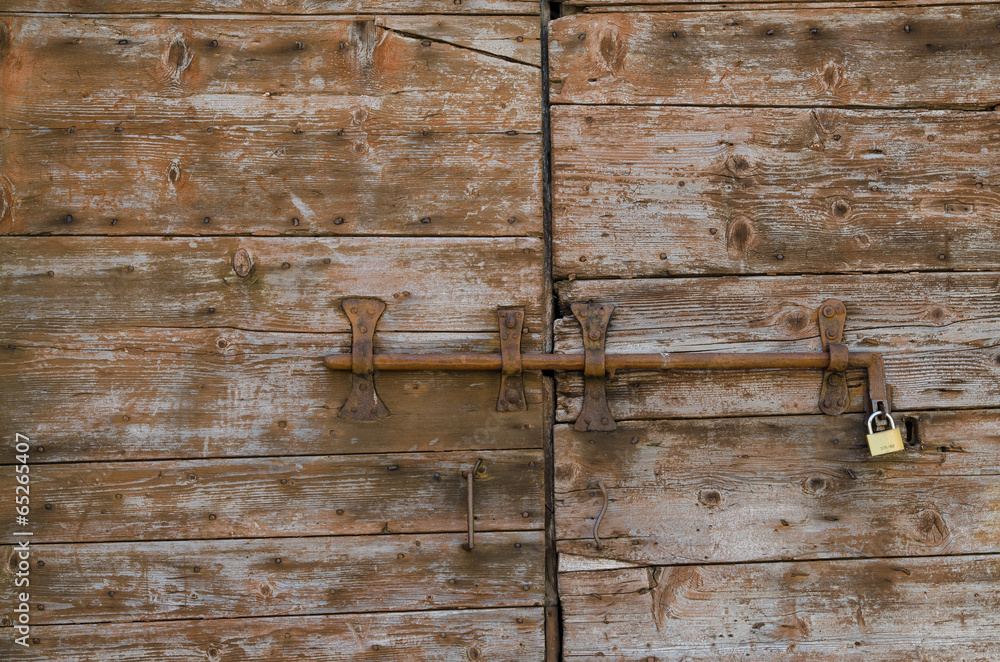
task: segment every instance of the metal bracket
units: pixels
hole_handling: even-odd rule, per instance
[[[829,364],[823,375],[819,406],[822,412],[829,415],[840,415],[847,409],[849,398],[846,375],[849,358],[849,350],[843,343],[843,336],[846,319],[846,306],[838,299],[828,299],[822,303],[818,310],[818,323],[823,350],[830,354]]]
[[[606,376],[605,345],[607,328],[615,305],[590,303],[571,303],[571,310],[580,323],[582,329],[584,350],[584,396],[581,411],[575,425],[576,431],[615,431],[617,427],[608,406],[606,392]]]
[[[385,303],[377,299],[352,298],[342,301],[342,307],[352,325],[352,350],[351,355],[352,391],[338,413],[341,418],[364,421],[377,420],[389,416],[389,411],[377,395],[373,378],[374,366],[373,337],[378,321],[386,307]]]
[[[521,352],[521,341],[524,316],[524,308],[502,308],[497,310],[500,338],[501,360],[502,375],[497,405],[497,411],[512,411],[525,410],[526,406],[523,388]]]
[[[892,387],[886,383],[884,361],[882,355],[874,354],[867,369],[868,375],[867,383],[868,387],[868,397],[865,402],[865,412],[870,415],[881,410],[887,417],[891,412],[891,403]]]

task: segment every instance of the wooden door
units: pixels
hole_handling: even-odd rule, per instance
[[[555,432],[555,513],[565,660],[995,660],[1000,654],[995,628],[1000,566],[997,511],[1000,426],[1000,308],[995,90],[1000,52],[1000,14],[991,6],[893,8],[876,3],[719,7],[688,5],[614,7],[614,0],[573,0],[591,12],[561,17],[550,25],[556,352],[577,349],[580,331],[568,304],[589,299],[617,304],[608,333],[608,352],[818,351],[817,307],[830,296],[847,304],[846,345],[883,352],[906,451],[872,459],[865,444],[861,374],[848,373],[849,413],[838,418],[819,414],[820,371],[617,373],[607,386],[618,429],[612,433],[576,433],[582,382],[576,374],[558,378]],[[592,529],[604,503],[598,480],[609,494],[597,544]]]
[[[24,524],[3,513],[3,595],[14,587],[20,531],[30,533],[29,637],[18,644],[16,603],[3,604],[3,660],[542,660],[545,586],[544,481],[545,400],[541,375],[526,377],[527,412],[496,412],[498,374],[401,373],[379,376],[378,389],[392,416],[375,424],[338,418],[351,376],[326,370],[323,355],[350,350],[350,325],[339,304],[347,296],[378,297],[386,302],[375,351],[497,351],[497,306],[525,307],[524,349],[542,351],[548,329],[543,267],[539,24],[536,4],[511,0],[436,2],[11,2],[0,17],[0,193],[0,293],[3,504],[16,488],[14,442],[30,438],[30,514]],[[475,549],[466,552],[466,481],[461,476],[478,462]]]

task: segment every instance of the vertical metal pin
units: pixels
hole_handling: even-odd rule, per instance
[[[470,471],[463,471],[462,476],[467,480],[467,511],[468,537],[467,542],[462,545],[463,549],[470,551],[474,548],[474,537],[475,533],[474,528],[474,478],[482,463],[482,459],[477,459],[473,469]]]

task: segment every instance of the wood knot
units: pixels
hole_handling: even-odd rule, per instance
[[[738,179],[752,175],[752,167],[748,158],[741,154],[730,154],[725,161],[725,167],[734,177]]]
[[[716,490],[704,490],[699,492],[698,497],[698,502],[709,508],[713,508],[719,506],[722,501],[722,495]]]
[[[848,201],[844,200],[837,200],[832,204],[831,209],[834,216],[839,219],[847,218],[852,209]]]
[[[935,510],[926,510],[918,512],[916,521],[917,530],[922,539],[929,545],[938,546],[947,540],[950,536],[950,532],[948,526],[939,512]]]
[[[804,485],[806,492],[817,495],[825,493],[831,488],[829,481],[824,476],[812,476],[805,480]]]
[[[181,169],[178,163],[176,162],[172,162],[167,171],[167,179],[172,185],[177,183],[180,179],[181,175]]]
[[[176,34],[172,40],[163,58],[164,69],[167,79],[173,82],[177,82],[192,63],[194,57],[194,53],[188,46],[182,34]]]
[[[744,217],[738,217],[728,223],[726,229],[726,242],[727,250],[730,256],[736,258],[746,257],[752,247],[756,242],[756,234],[752,223]]]
[[[245,248],[239,248],[234,255],[232,261],[232,265],[234,270],[239,277],[244,278],[250,275],[254,267],[254,263],[250,254]]]
[[[837,63],[830,61],[824,65],[820,73],[820,80],[823,87],[826,91],[833,91],[840,87],[844,81],[844,72],[842,67]]]
[[[615,26],[602,31],[597,41],[599,54],[603,65],[607,70],[613,73],[619,73],[624,67],[625,60],[628,50],[626,43],[621,38],[618,30]]]
[[[785,328],[791,337],[797,338],[804,337],[804,333],[812,328],[813,316],[812,312],[800,307],[796,307],[782,314],[779,323],[779,325]]]

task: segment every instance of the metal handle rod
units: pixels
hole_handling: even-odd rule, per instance
[[[683,353],[633,354],[607,354],[605,364],[609,372],[620,370],[701,370],[781,369],[822,369],[829,366],[831,357],[829,352],[764,352],[754,353],[687,352]],[[386,354],[374,354],[374,368],[385,371],[426,370],[501,370],[501,354],[478,353],[452,354]],[[555,370],[584,371],[584,354],[521,354],[522,370]],[[334,354],[324,357],[325,367],[334,370],[352,370],[352,354]],[[871,352],[849,352],[848,367],[869,368],[879,355]]]
[[[474,548],[474,478],[482,462],[481,458],[476,461],[473,469],[470,471],[463,471],[462,476],[467,480],[467,523],[468,527],[467,536],[467,542],[462,545],[463,549],[470,551]]]

